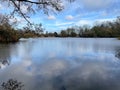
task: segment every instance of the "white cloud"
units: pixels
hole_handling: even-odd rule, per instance
[[[55,75],[55,76],[58,75],[62,74],[63,69],[64,71],[69,67],[69,63],[67,61],[61,60],[51,60],[49,61],[48,61],[42,64],[40,70],[39,71],[41,72],[36,73],[42,75],[42,76],[51,77]]]
[[[0,9],[2,9],[2,5],[0,3]]]
[[[29,7],[25,5],[22,5],[20,8],[23,13],[27,13],[28,12],[27,8]]]
[[[56,21],[55,26],[64,26],[74,24],[74,22],[57,22]]]
[[[93,19],[89,20],[90,19],[86,20],[80,20],[77,22],[75,22],[75,25],[79,26],[88,25],[93,26],[93,25],[102,23],[108,21],[114,21],[116,19],[114,18],[105,18],[107,19],[102,18],[101,19],[97,19],[91,20]]]
[[[50,26],[53,31],[56,31],[56,30],[66,29],[67,27],[70,27],[75,25],[75,22],[60,22],[60,21],[59,22],[57,21],[54,24],[47,24],[47,29],[50,30]],[[53,27],[54,27],[54,28]],[[55,28],[56,27],[56,28]],[[54,29],[54,30],[53,29]]]
[[[112,2],[112,0],[96,0],[98,1],[94,0],[81,0],[83,1],[80,0],[83,4],[84,7],[90,9],[98,9],[108,7]]]
[[[108,21],[112,21],[116,19],[114,18],[109,18],[105,19],[98,19],[97,21],[101,22]]]
[[[6,11],[10,9],[8,6],[9,5],[3,4],[5,3],[0,3],[0,10],[5,10]],[[2,11],[1,13],[3,13]]]
[[[91,25],[93,23],[92,20],[81,20],[75,23],[77,24],[74,24],[80,26],[87,25]]]
[[[12,20],[17,20],[17,22],[24,23],[25,21],[25,19],[21,17],[14,17],[17,18]]]
[[[10,22],[13,23],[13,24],[16,23],[16,24],[15,24],[16,26],[14,26],[20,28],[26,25],[27,21],[23,17],[15,16],[15,17],[10,19]],[[17,24],[17,25],[16,24]]]
[[[109,14],[105,11],[102,11],[101,13],[101,17],[102,15],[103,17],[108,15]]]
[[[66,29],[68,27],[64,26],[60,26],[59,29],[62,30]]]
[[[50,20],[55,20],[57,18],[53,15],[49,15],[47,19]]]
[[[117,13],[119,17],[120,13],[120,9],[119,8],[117,9],[113,9],[115,10],[111,12],[114,13],[116,15]]]
[[[73,20],[75,18],[71,15],[67,15],[65,18],[68,20]]]

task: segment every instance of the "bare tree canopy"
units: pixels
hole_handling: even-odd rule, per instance
[[[34,13],[35,15],[35,13],[40,11],[41,9],[45,14],[49,14],[49,12],[54,12],[63,10],[64,8],[63,0],[0,0],[1,3],[5,2],[6,4],[7,2],[9,7],[12,7],[13,10],[12,11],[10,14],[12,16],[16,15],[17,14],[21,16],[29,23],[31,22],[27,19],[30,17],[26,16],[31,13]],[[69,2],[73,2],[75,0],[66,0]],[[22,10],[22,8],[24,5],[24,9],[26,10],[26,12]]]

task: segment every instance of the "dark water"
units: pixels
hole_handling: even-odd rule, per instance
[[[22,40],[17,43],[13,44],[0,44],[0,83],[6,81],[11,78],[15,79],[25,84],[24,89],[27,90],[120,90],[120,41],[116,39],[106,39],[104,38],[100,39],[98,38],[94,39],[86,38],[88,39],[82,38],[83,39],[77,38],[42,38],[38,39],[32,39]]]

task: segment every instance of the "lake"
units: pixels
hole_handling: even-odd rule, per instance
[[[18,43],[4,44],[0,44],[0,83],[5,82],[10,79],[14,79],[19,81],[23,83],[24,85],[23,89],[28,90],[120,90],[120,41],[114,38],[37,38],[33,39],[31,38],[29,39],[21,39]]]

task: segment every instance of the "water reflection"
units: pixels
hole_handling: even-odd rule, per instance
[[[9,79],[7,82],[3,82],[1,86],[1,89],[4,90],[24,90],[22,89],[24,85],[23,86],[22,82],[18,82],[18,81],[13,79]]]
[[[12,45],[8,45],[6,53],[7,53],[5,57],[8,56],[10,61],[11,59],[11,64],[7,67],[1,70],[0,71],[0,81],[3,82],[9,80],[9,78],[15,78],[19,81],[24,82],[25,88],[25,90],[120,90],[120,63],[119,59],[115,57],[116,53],[116,51],[120,49],[120,41],[119,41],[115,39],[89,39],[66,38],[62,39],[58,38],[57,39],[53,38],[41,38],[39,39],[32,39]],[[1,48],[0,51],[1,53]],[[8,53],[9,50],[9,55]]]
[[[9,60],[5,60],[1,59],[0,62],[0,68],[6,67],[5,66],[10,64],[10,61]]]
[[[10,45],[6,44],[0,44],[0,68],[6,67],[5,66],[10,64],[10,51],[11,53],[10,49]]]
[[[116,57],[119,59],[120,59],[120,50],[117,50],[115,56]]]

